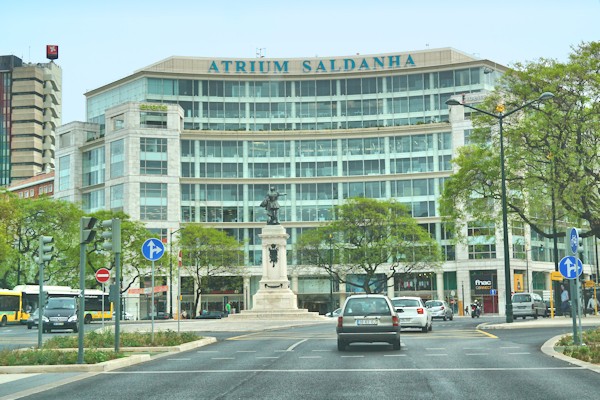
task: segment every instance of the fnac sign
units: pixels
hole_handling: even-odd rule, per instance
[[[472,281],[475,294],[481,295],[490,294],[490,290],[497,289],[492,275],[490,274],[484,274],[482,275],[478,275],[473,277],[473,281]]]

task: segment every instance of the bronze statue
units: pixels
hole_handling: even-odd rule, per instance
[[[271,186],[267,194],[263,200],[260,204],[260,206],[266,209],[267,214],[268,218],[267,223],[269,225],[279,225],[278,215],[278,211],[280,207],[278,201],[278,197],[287,195],[284,193],[280,193],[276,190],[275,186]]]

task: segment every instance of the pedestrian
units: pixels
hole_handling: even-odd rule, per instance
[[[226,313],[228,315],[230,314],[231,310],[231,306],[230,302],[228,302],[225,307]]]
[[[467,306],[469,305],[465,306],[465,310],[464,310],[465,312],[465,316],[468,316],[469,314],[469,306]]]
[[[595,314],[595,313],[598,308],[600,308],[598,305],[598,300],[596,299],[593,296],[589,298],[587,305],[587,309],[590,314]]]
[[[569,304],[569,294],[564,285],[561,285],[561,311],[564,316],[566,316],[569,312],[570,305]]]

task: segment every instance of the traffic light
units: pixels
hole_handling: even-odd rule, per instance
[[[80,244],[88,244],[93,241],[97,232],[93,229],[97,221],[97,219],[93,217],[82,217],[80,221]]]
[[[40,236],[39,242],[38,256],[35,261],[39,264],[51,261],[53,256],[52,253],[54,249],[53,245],[54,241],[53,237],[49,236]]]
[[[101,221],[101,226],[106,230],[101,234],[105,241],[103,248],[112,252],[117,253],[121,253],[121,223],[120,219],[114,219]]]

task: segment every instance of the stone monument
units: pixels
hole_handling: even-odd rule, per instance
[[[266,209],[268,218],[266,226],[262,228],[262,233],[258,235],[262,240],[262,275],[257,293],[253,295],[253,306],[251,310],[245,310],[238,314],[234,314],[230,316],[235,318],[254,317],[281,319],[296,319],[300,318],[321,319],[318,313],[309,312],[305,309],[299,309],[297,305],[297,296],[291,289],[287,274],[287,253],[286,246],[289,236],[279,222],[278,213],[280,207],[278,200],[280,196],[285,196],[285,193],[280,193],[272,185],[260,206]]]

